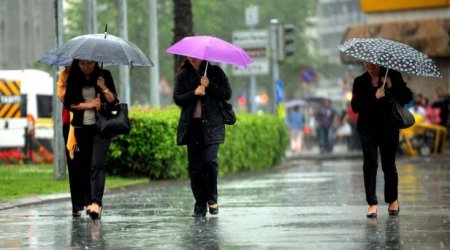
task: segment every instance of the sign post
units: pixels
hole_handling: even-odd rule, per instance
[[[254,28],[259,22],[258,6],[251,5],[245,9],[245,15],[246,25],[249,27],[249,31],[239,31],[233,32],[233,43],[243,49],[252,57],[253,61],[248,67],[244,69],[236,67],[233,67],[233,75],[238,76],[249,76],[250,84],[249,99],[251,113],[256,113],[256,105],[255,101],[256,91],[256,75],[264,75],[268,74],[268,58],[267,54],[268,48],[268,32],[265,30],[254,30]]]
[[[233,32],[233,44],[239,46],[249,54],[253,60],[252,64],[251,64],[246,68],[233,67],[233,75],[238,76],[266,75],[269,73],[268,47],[268,43],[269,35],[267,30],[254,30],[252,31],[237,31]]]

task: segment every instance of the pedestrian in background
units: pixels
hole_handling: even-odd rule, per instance
[[[431,105],[432,108],[438,109],[439,117],[439,121],[440,119],[439,125],[446,127],[448,132],[447,133],[446,140],[450,142],[450,95],[445,91],[443,87],[437,87],[435,90],[436,97],[435,98]]]
[[[225,127],[219,103],[230,99],[232,93],[231,88],[226,75],[220,67],[210,64],[206,71],[207,61],[190,57],[187,57],[177,72],[173,97],[174,101],[181,109],[177,133],[177,145],[187,145],[189,175],[191,183],[191,187],[195,202],[193,217],[202,217],[206,216],[207,206],[210,214],[218,214],[218,195],[217,188],[218,166],[218,155],[219,145],[225,141]]]
[[[376,194],[376,180],[378,164],[378,151],[380,152],[381,164],[384,175],[384,194],[385,202],[389,204],[388,211],[389,215],[398,215],[400,210],[398,199],[398,174],[396,166],[396,155],[399,143],[399,130],[390,120],[391,111],[390,104],[391,99],[395,99],[402,104],[406,104],[412,100],[412,93],[404,81],[400,73],[391,69],[388,72],[388,76],[385,78],[386,69],[371,63],[364,62],[366,72],[354,80],[353,87],[353,93],[351,104],[353,111],[358,114],[357,128],[360,136],[363,153],[363,170],[366,199],[369,206],[367,216],[374,219],[377,215],[377,208],[378,200]],[[383,88],[383,81],[387,82]]]
[[[332,142],[333,131],[332,131],[335,118],[336,112],[331,106],[331,101],[327,99],[324,99],[315,114],[316,123],[317,129],[317,133],[319,140],[319,147],[320,153],[328,153],[332,152],[333,148],[333,140]]]
[[[302,110],[301,109],[300,105],[298,105],[293,107],[293,108],[289,113],[287,119],[287,124],[289,128],[290,132],[291,151],[294,153],[298,153],[302,151],[305,120],[305,116]]]
[[[95,113],[103,108],[117,103],[115,84],[109,71],[100,69],[98,63],[93,61],[81,60],[74,59],[68,76],[66,93],[64,103],[73,113],[72,125],[75,129],[75,135],[79,151],[77,151],[75,156],[79,170],[88,173],[88,177],[83,180],[81,185],[86,186],[90,188],[90,195],[86,204],[91,206],[89,215],[94,220],[100,218],[103,204],[102,201],[104,192],[106,171],[106,160],[111,140],[111,135],[100,134],[97,128],[96,123]]]

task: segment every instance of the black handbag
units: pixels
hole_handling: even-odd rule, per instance
[[[413,115],[405,106],[400,104],[398,101],[392,99],[391,104],[391,120],[394,125],[395,126],[400,129],[402,129],[410,127],[415,124],[415,119]]]
[[[235,112],[233,108],[232,104],[229,103],[225,101],[221,101],[219,102],[223,118],[224,124],[229,125],[233,125],[235,124],[237,120]]]
[[[116,135],[129,134],[131,130],[131,124],[128,115],[128,107],[126,103],[121,103],[117,102],[114,106],[103,109],[96,113],[96,121],[97,127],[100,132],[100,134],[105,135],[109,135],[113,136]]]

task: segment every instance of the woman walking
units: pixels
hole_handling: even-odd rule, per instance
[[[394,70],[389,69],[387,77],[385,78],[386,69],[371,63],[364,62],[366,72],[354,80],[353,87],[353,94],[351,102],[351,106],[354,112],[358,114],[357,129],[360,135],[361,143],[363,154],[363,170],[366,199],[369,206],[368,210],[367,217],[372,218],[377,217],[377,208],[378,200],[376,194],[376,180],[378,164],[378,151],[380,154],[381,164],[384,175],[384,194],[385,202],[389,204],[387,212],[391,215],[398,215],[400,210],[398,199],[398,174],[396,166],[396,155],[399,143],[399,130],[390,120],[390,104],[393,99],[397,100],[401,104],[406,104],[412,100],[412,93],[404,81],[400,73]]]
[[[210,214],[218,214],[218,195],[217,188],[218,166],[218,155],[219,145],[224,142],[225,136],[225,127],[220,106],[220,102],[230,99],[232,92],[227,77],[220,67],[213,65],[207,66],[207,62],[197,58],[187,57],[177,72],[173,100],[181,109],[177,133],[177,145],[187,145],[188,157],[188,167],[192,192],[195,199],[195,203],[193,217],[206,217],[207,207]]]
[[[100,218],[102,207],[102,200],[105,186],[106,164],[106,158],[108,153],[111,140],[111,136],[100,134],[96,126],[96,122],[95,113],[106,106],[115,104],[117,102],[115,86],[113,79],[109,71],[100,69],[98,63],[93,61],[81,60],[74,59],[69,72],[64,103],[73,113],[72,125],[75,129],[75,133],[78,149],[75,156],[79,165],[80,170],[88,173],[83,185],[90,187],[90,197],[88,197],[90,208],[90,217],[94,220]]]

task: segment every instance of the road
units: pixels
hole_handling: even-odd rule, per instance
[[[219,215],[198,219],[190,217],[194,205],[188,181],[163,181],[104,194],[104,212],[100,221],[94,222],[86,215],[72,220],[69,200],[49,202],[9,209],[0,210],[0,249],[225,249],[450,249],[450,167],[446,159],[436,160],[432,158],[420,160],[399,159],[398,166],[400,175],[399,184],[400,217],[388,216],[386,203],[379,204],[378,219],[367,219],[360,159],[344,159],[322,158],[322,160],[295,160],[271,169],[219,178]],[[379,200],[383,201],[383,178],[380,167],[377,191]]]

